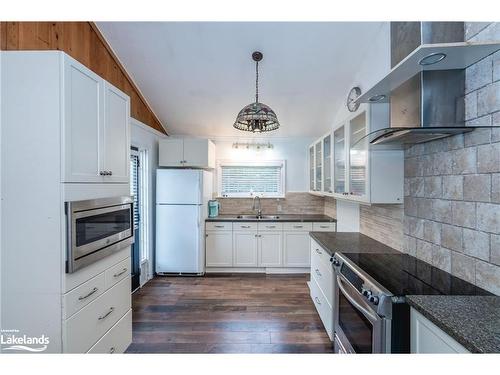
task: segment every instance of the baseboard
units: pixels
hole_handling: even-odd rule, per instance
[[[229,267],[210,267],[205,269],[205,273],[209,274],[210,273],[251,273],[274,274],[310,274],[310,268],[277,268],[255,267],[249,268],[241,267],[237,268]]]

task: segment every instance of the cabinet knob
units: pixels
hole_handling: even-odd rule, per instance
[[[106,175],[105,171],[101,171],[98,173],[102,176]]]
[[[114,173],[112,171],[108,171],[108,175],[110,176]]]

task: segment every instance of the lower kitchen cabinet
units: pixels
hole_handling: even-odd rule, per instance
[[[233,267],[233,235],[232,231],[206,231],[206,267]]]
[[[284,267],[310,267],[310,247],[309,234],[308,232],[294,231],[284,231]]]
[[[282,266],[282,251],[283,253],[282,232],[265,232],[258,235],[258,251],[259,267],[278,267]]]
[[[238,231],[233,233],[233,250],[234,256],[233,267],[258,267],[258,241],[257,232],[253,231]]]
[[[411,353],[445,354],[450,353],[469,353],[469,351],[425,317],[413,308],[411,308],[410,325],[410,337]]]

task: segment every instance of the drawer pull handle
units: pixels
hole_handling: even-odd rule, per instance
[[[323,254],[319,249],[315,249],[318,254],[322,255]]]
[[[320,228],[324,228],[325,229],[330,227],[326,225],[325,225],[320,225]]]
[[[96,287],[94,287],[88,294],[84,296],[80,296],[78,299],[81,301],[89,297],[98,291],[98,288]]]
[[[252,228],[249,226],[241,226],[241,228],[246,228],[244,229]]]
[[[113,347],[111,347],[109,351],[110,354],[113,354],[115,352],[115,348]]]
[[[318,269],[315,270],[315,271],[317,275],[321,277],[322,275]]]
[[[271,228],[269,229],[275,228],[277,227],[273,225],[274,226],[266,226],[266,228]]]
[[[216,228],[224,228],[224,226],[222,225],[215,225]]]
[[[98,320],[102,320],[109,316],[114,310],[114,307],[111,307],[107,313],[99,317],[98,316]]]
[[[321,303],[319,299],[317,298],[319,297],[315,297],[315,302],[319,305],[321,305]]]
[[[304,227],[301,225],[296,225],[292,226],[296,229],[300,229]]]
[[[114,274],[113,277],[115,277],[115,278],[120,276],[124,274],[127,270],[127,268],[124,268],[121,272]]]

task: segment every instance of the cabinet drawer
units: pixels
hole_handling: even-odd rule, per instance
[[[64,346],[64,352],[69,353],[82,353],[86,352],[131,308],[130,276],[128,276],[71,317],[64,324],[65,339]]]
[[[233,229],[236,231],[256,231],[258,227],[258,223],[254,222],[233,222]]]
[[[323,262],[330,265],[330,261],[331,257],[329,253],[320,246],[317,242],[312,239],[311,240],[310,242],[311,256],[316,256],[320,258]]]
[[[259,222],[258,225],[258,231],[281,231],[283,228],[283,223],[275,222]]]
[[[333,270],[331,265],[325,263],[317,253],[314,250],[311,254],[311,279],[314,278],[320,288],[325,296],[329,304],[333,306]]]
[[[103,294],[106,289],[105,282],[105,274],[101,273],[67,293],[63,297],[64,310],[63,317],[68,318],[94,300],[102,294]]]
[[[322,232],[328,232],[332,231],[332,232],[336,231],[336,223],[332,222],[316,222],[318,223],[313,223],[313,231]]]
[[[311,297],[321,319],[329,337],[333,342],[333,310],[331,305],[329,304],[313,276],[310,282],[310,293]]]
[[[105,284],[107,289],[111,287],[131,274],[131,258],[128,258],[107,270],[105,273]]]
[[[206,230],[209,231],[231,231],[232,229],[232,222],[206,222]]]
[[[128,311],[106,334],[90,349],[88,353],[124,353],[132,341],[132,311],[128,309]]]
[[[308,222],[286,222],[284,223],[283,224],[283,229],[286,231],[312,231],[312,223]]]

